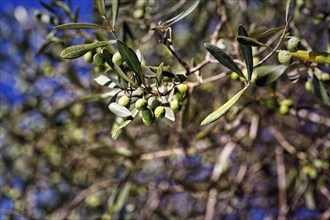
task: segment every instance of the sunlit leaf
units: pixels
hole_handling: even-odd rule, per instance
[[[228,68],[234,72],[235,72],[241,77],[246,79],[246,76],[245,76],[237,65],[232,59],[232,58],[219,48],[209,43],[205,43],[204,45],[207,50],[223,65]]]
[[[130,48],[124,43],[118,40],[117,41],[118,51],[122,57],[123,61],[125,61],[133,72],[136,73],[140,81],[144,84],[146,84],[145,81],[145,77],[142,70],[140,61],[139,61],[137,56],[134,51]]]
[[[123,117],[124,118],[130,116],[131,116],[132,113],[125,107],[120,105],[115,102],[112,102],[108,107],[110,111],[119,117]]]
[[[104,16],[106,15],[105,10],[105,0],[93,0],[94,2],[94,4],[97,10]]]
[[[111,81],[109,78],[103,75],[100,75],[94,79],[99,85],[104,86],[107,84],[109,84]]]
[[[119,9],[120,0],[112,0],[112,26],[114,29],[115,25],[115,24],[117,17]]]
[[[105,28],[101,26],[96,24],[90,23],[65,23],[67,24],[58,25],[53,28],[57,29],[61,29],[65,30],[70,29],[103,29]]]
[[[324,52],[307,51],[303,50],[298,50],[294,52],[290,52],[292,56],[302,60],[305,61],[310,62],[321,63],[325,63],[330,64],[330,53]]]
[[[164,106],[165,110],[165,118],[169,119],[171,121],[175,121],[175,114],[174,112],[170,107]]]
[[[258,67],[254,69],[254,73],[256,77],[255,82],[254,80],[255,85],[260,86],[265,86],[275,81],[284,73],[287,68],[287,66],[281,65],[274,65],[270,66],[264,66]]]
[[[179,21],[190,14],[198,5],[200,1],[201,0],[198,0],[196,1],[186,10],[182,12],[176,16],[164,22],[163,22],[165,26],[169,27],[170,26]]]
[[[82,56],[86,53],[99,47],[105,46],[110,44],[112,42],[110,41],[98,41],[98,42],[87,44],[77,45],[66,48],[61,52],[60,56],[63,58],[68,59],[72,59],[77,58]]]
[[[249,86],[246,86],[224,104],[219,108],[215,111],[208,115],[201,123],[201,125],[206,125],[211,123],[219,119],[220,118],[229,111],[232,106],[238,101],[241,96],[245,91],[248,87]]]
[[[322,83],[313,73],[314,72],[308,71],[308,80],[311,86],[311,91],[316,98],[321,102],[325,104],[330,106],[330,100],[329,95],[327,91],[324,87]]]
[[[238,40],[240,44],[240,48],[243,55],[245,61],[248,74],[248,79],[250,80],[252,75],[253,65],[252,47],[251,46],[253,45],[247,45],[242,43]],[[248,39],[248,34],[247,32],[242,25],[239,25],[238,31],[238,35],[237,39],[240,37],[247,37]]]

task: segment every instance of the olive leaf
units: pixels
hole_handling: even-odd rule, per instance
[[[165,117],[171,121],[175,121],[175,114],[173,110],[169,107],[168,106],[164,106],[165,112]]]
[[[93,0],[94,2],[94,4],[96,8],[101,14],[101,15],[106,16],[105,9],[105,0]]]
[[[308,80],[311,86],[312,94],[321,102],[325,104],[330,106],[330,100],[329,95],[327,91],[324,87],[321,81],[314,75],[312,71],[309,70],[308,73]]]
[[[288,22],[288,18],[290,7],[291,0],[287,0],[286,4],[285,17],[285,21]]]
[[[292,56],[302,60],[304,61],[318,63],[323,63],[330,64],[330,53],[324,52],[319,52],[302,50],[298,50],[294,52],[290,52]]]
[[[245,36],[238,36],[237,39],[240,44],[243,45],[249,46],[264,47],[270,48],[269,46],[253,38]]]
[[[65,59],[72,59],[77,58],[82,56],[86,53],[99,47],[105,46],[110,44],[115,42],[113,41],[98,41],[98,42],[87,44],[77,45],[66,48],[61,52],[60,56]]]
[[[253,62],[252,49],[251,45],[247,45],[243,43],[242,44],[238,38],[241,37],[248,38],[248,34],[244,27],[241,25],[239,25],[238,32],[238,36],[237,38],[240,44],[240,48],[243,55],[245,61],[248,74],[248,80],[250,80],[252,75],[253,67]]]
[[[164,63],[162,62],[159,66],[157,70],[156,77],[157,86],[160,86],[162,82],[163,74]]]
[[[119,117],[124,117],[122,118],[126,117],[131,116],[132,113],[125,107],[120,105],[115,102],[112,102],[108,107],[110,111]]]
[[[133,109],[132,112],[131,116],[127,117],[127,118],[122,120],[122,122],[118,124],[114,124],[114,125],[111,132],[112,138],[116,139],[118,137],[122,130],[124,128],[133,121],[136,116],[137,115],[139,111],[137,109]],[[121,117],[120,119],[122,119]]]
[[[223,65],[234,72],[235,72],[241,77],[246,79],[246,77],[242,72],[235,62],[232,59],[232,58],[219,48],[209,43],[205,43],[204,45],[207,50]]]
[[[198,5],[200,2],[200,0],[195,1],[187,10],[186,10],[182,12],[176,16],[162,23],[165,25],[165,27],[169,27],[175,23],[179,21],[190,14]]]
[[[219,119],[220,118],[229,111],[232,106],[238,101],[241,96],[245,91],[248,87],[249,86],[246,86],[224,104],[219,108],[207,116],[201,123],[201,125],[206,125],[211,123]]]
[[[281,30],[285,28],[285,26],[281,26],[279,27],[268,29],[264,31],[258,33],[258,32],[251,33],[249,36],[254,38],[257,39],[261,39],[267,37],[271,35],[273,35]]]
[[[97,81],[95,82],[102,86],[106,86],[107,84],[111,83],[111,78],[110,80],[107,76],[101,75],[97,76],[99,77],[94,78],[94,81]]]
[[[138,79],[145,85],[146,84],[145,79],[145,77],[142,70],[141,64],[137,56],[133,50],[124,43],[119,40],[117,40],[118,51],[122,57],[123,61],[125,61],[133,72],[137,74]]]
[[[254,69],[254,74],[256,75],[255,82],[254,80],[255,85],[260,86],[260,87],[265,86],[275,81],[284,73],[287,68],[287,66],[281,65],[272,65],[270,66],[264,66],[258,67]]]
[[[57,29],[61,29],[63,30],[72,29],[105,29],[105,28],[99,25],[91,23],[68,23],[64,24],[58,25],[53,28]]]
[[[114,29],[115,25],[115,24],[117,17],[119,9],[119,5],[120,1],[118,0],[112,0],[112,26]]]

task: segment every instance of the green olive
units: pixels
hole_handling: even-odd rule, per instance
[[[142,110],[147,108],[147,100],[146,100],[142,98],[138,99],[135,103],[135,107],[139,110]]]
[[[123,62],[122,58],[119,52],[117,52],[113,55],[112,60],[112,61],[115,65],[119,65],[118,66],[122,64]]]
[[[136,19],[141,19],[144,15],[144,10],[142,8],[138,8],[134,10],[133,14],[133,18]]]
[[[93,56],[93,60],[94,64],[99,66],[104,64],[104,58],[102,53],[97,53]]]
[[[152,124],[154,122],[155,118],[155,117],[152,111],[148,108],[144,109],[142,111],[142,119],[144,124],[148,126]]]
[[[126,107],[128,106],[130,100],[128,96],[124,95],[125,96],[120,97],[117,102],[119,105]]]
[[[277,106],[277,102],[275,98],[271,97],[272,98],[269,98],[266,100],[266,104],[267,108],[271,109],[275,109]]]
[[[170,104],[170,108],[175,112],[179,111],[180,107],[180,104],[178,99],[174,99],[168,104]]]
[[[312,87],[310,82],[308,81],[306,81],[305,84],[305,89],[308,91],[312,91]]]
[[[180,84],[176,86],[177,91],[182,94],[185,95],[187,90],[187,85],[185,84]]]
[[[234,80],[239,80],[239,75],[237,73],[233,72],[230,74],[231,79]]]
[[[151,110],[155,110],[156,108],[162,104],[161,101],[157,100],[159,99],[154,99],[151,104],[150,107]]]
[[[278,110],[279,114],[285,116],[283,115],[287,115],[289,111],[289,107],[286,105],[281,105]]]
[[[285,99],[279,102],[281,103],[279,103],[281,106],[284,105],[288,106],[290,109],[292,107],[294,103],[293,102],[291,99]]]
[[[159,106],[155,108],[154,113],[155,117],[158,119],[160,119],[164,117],[165,115],[165,108],[163,106]]]
[[[293,52],[297,51],[298,46],[299,46],[300,41],[299,38],[295,37],[291,37],[293,38],[290,38],[286,45],[288,50],[291,52]]]
[[[330,74],[326,73],[322,73],[320,78],[321,78],[322,81],[329,81],[330,79]]]
[[[91,63],[93,60],[93,53],[94,52],[90,51],[88,52],[85,54],[84,54],[83,58],[87,63]]]
[[[283,50],[279,52],[278,55],[278,59],[281,64],[288,66],[292,64],[292,56],[290,52],[285,50]]]

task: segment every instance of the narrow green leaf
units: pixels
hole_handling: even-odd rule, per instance
[[[159,66],[157,70],[156,77],[156,81],[158,86],[160,86],[162,82],[163,75],[163,71],[164,63],[162,62]]]
[[[207,50],[223,65],[234,72],[235,72],[240,76],[246,79],[246,77],[242,72],[240,69],[232,59],[232,58],[219,48],[209,43],[205,43],[204,45]]]
[[[200,1],[201,0],[198,0],[196,1],[186,10],[182,12],[176,16],[164,22],[164,24],[167,28],[168,27],[179,21],[190,14],[198,5]]]
[[[308,71],[308,80],[310,83],[312,91],[312,94],[321,102],[329,106],[330,106],[330,100],[329,95],[327,91],[324,87],[321,81],[314,75],[312,71]]]
[[[270,48],[269,46],[253,38],[245,36],[238,36],[237,38],[238,42],[242,45],[251,46],[262,47],[266,47]]]
[[[114,64],[114,68],[115,72],[119,75],[118,76],[127,82],[132,83],[130,84],[135,85],[135,82],[130,79],[125,73],[120,66]]]
[[[137,76],[141,82],[145,85],[146,84],[145,79],[145,77],[142,70],[140,61],[139,61],[137,56],[134,51],[130,48],[124,43],[118,40],[117,41],[118,50],[123,59],[128,65],[133,72],[137,74]]]
[[[287,23],[288,21],[288,15],[289,13],[291,0],[287,0],[286,4],[285,19]]]
[[[91,23],[65,23],[67,24],[58,25],[53,28],[57,29],[61,29],[65,30],[70,29],[105,29],[105,28],[99,25]]]
[[[265,86],[275,81],[284,73],[287,68],[287,66],[281,65],[273,65],[271,66],[264,66],[258,67],[254,69],[254,73],[256,76],[256,78],[254,82],[256,86]]]
[[[112,26],[114,29],[115,25],[115,24],[117,17],[119,9],[120,0],[112,0]]]
[[[106,16],[105,9],[105,1],[103,0],[93,0],[94,2],[94,4],[96,8],[101,14],[101,15]]]
[[[253,37],[257,39],[261,39],[269,36],[272,35],[276,34],[276,33],[285,28],[285,26],[280,26],[282,27],[279,27],[268,29],[257,34],[250,34],[250,37]]]
[[[113,127],[112,132],[111,130],[112,138],[116,139],[118,137],[122,130],[124,128],[133,121],[136,116],[137,115],[139,111],[137,109],[133,109],[135,110],[132,110],[132,115],[124,120],[118,125]],[[120,119],[122,119],[121,117]]]
[[[240,44],[240,48],[243,55],[245,61],[248,74],[248,80],[250,80],[252,75],[253,66],[253,62],[252,49],[251,45],[247,45],[243,44],[238,40]],[[248,34],[244,27],[241,25],[239,25],[238,31],[238,35],[237,39],[240,37],[247,37],[248,39]]]
[[[206,125],[211,123],[219,119],[220,118],[229,111],[232,106],[238,101],[241,96],[245,91],[248,87],[249,86],[246,86],[224,104],[219,108],[215,111],[208,115],[201,123],[201,125]]]
[[[113,43],[110,41],[98,41],[98,42],[87,44],[77,45],[66,48],[61,52],[60,56],[63,58],[68,59],[72,59],[77,58],[84,55],[86,53],[99,47],[105,46],[111,44],[109,43]]]
[[[112,102],[108,107],[110,111],[119,117],[124,117],[122,118],[126,117],[131,116],[132,113],[125,107],[120,105],[115,102]]]
[[[94,79],[99,85],[104,86],[110,83],[111,83],[111,78],[110,80],[107,76],[103,75],[99,75],[98,77],[94,78]]]

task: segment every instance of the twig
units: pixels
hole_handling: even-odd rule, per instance
[[[280,147],[276,147],[275,150],[276,158],[277,176],[278,180],[279,200],[279,208],[280,214],[279,212],[278,220],[282,220],[286,219],[285,217],[288,211],[287,201],[286,196],[286,184],[285,171],[285,167],[283,155],[283,149]]]

